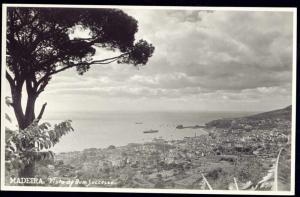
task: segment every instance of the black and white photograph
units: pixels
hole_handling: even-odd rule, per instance
[[[4,4],[2,11],[1,116],[1,190],[42,191],[127,192],[160,193],[223,194],[293,195],[295,188],[296,41],[296,8],[199,7],[145,6],[118,6],[15,4]]]

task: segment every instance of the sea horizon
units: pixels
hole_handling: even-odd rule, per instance
[[[43,121],[51,123],[52,127],[55,124],[65,120],[71,120],[74,131],[65,136],[62,137],[61,142],[56,145],[51,149],[56,153],[64,152],[81,151],[90,148],[106,148],[111,145],[116,146],[123,146],[132,143],[143,143],[152,141],[155,138],[161,138],[167,140],[177,140],[197,135],[201,135],[207,132],[203,129],[194,129],[190,128],[184,129],[176,129],[176,126],[180,125],[187,126],[204,125],[208,122],[216,119],[229,118],[236,118],[254,114],[257,114],[254,112],[230,112],[220,111],[216,112],[208,111],[164,111],[97,111],[81,113],[74,113],[74,111],[55,113],[50,112],[45,114]],[[142,132],[153,129],[159,132],[146,134]]]

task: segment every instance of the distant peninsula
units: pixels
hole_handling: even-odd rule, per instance
[[[260,129],[265,128],[265,129],[280,128],[280,125],[282,125],[282,122],[291,121],[292,113],[291,115],[292,110],[292,106],[290,105],[286,107],[281,109],[270,111],[249,116],[238,118],[227,118],[214,120],[209,122],[205,124],[207,128],[229,129],[243,129],[247,131],[260,128]]]

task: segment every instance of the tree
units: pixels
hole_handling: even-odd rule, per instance
[[[135,42],[135,34],[138,30],[137,21],[133,18],[122,11],[117,9],[98,9],[58,8],[44,8],[12,7],[7,9],[7,35],[6,40],[7,48],[6,52],[7,64],[6,77],[10,86],[12,98],[12,105],[20,129],[24,129],[30,125],[34,119],[40,120],[44,112],[47,102],[43,105],[37,117],[35,114],[35,103],[39,95],[44,91],[46,86],[51,80],[52,76],[68,69],[75,68],[81,75],[90,69],[90,65],[95,65],[108,64],[114,62],[135,65],[133,66],[145,65],[154,52],[154,47],[145,40],[140,40]],[[114,51],[116,56],[109,58],[99,60],[94,58],[97,47]],[[76,36],[72,38],[71,34],[79,28],[89,31],[89,37],[87,38]],[[24,85],[26,87],[27,99],[25,110],[21,107],[22,93]]]
[[[88,9],[54,8],[24,8],[12,7],[7,9],[7,14],[6,57],[7,61],[6,78],[10,84],[12,102],[10,103],[14,110],[14,113],[18,122],[19,130],[15,132],[10,132],[7,138],[7,151],[12,152],[8,156],[7,161],[13,164],[20,163],[24,164],[20,173],[22,176],[33,177],[34,161],[40,158],[43,150],[52,146],[58,142],[59,137],[72,130],[71,124],[67,121],[54,126],[54,129],[49,129],[47,123],[39,125],[38,122],[42,117],[47,103],[44,104],[37,117],[35,114],[35,103],[39,95],[43,92],[53,76],[68,69],[75,68],[81,75],[88,71],[91,65],[97,65],[108,64],[114,62],[135,65],[133,66],[145,65],[148,61],[154,51],[154,47],[143,39],[136,42],[134,36],[138,29],[137,21],[120,10],[114,9]],[[94,58],[97,47],[109,50],[111,50],[117,54],[113,57],[99,60]],[[89,32],[89,37],[70,36],[80,28]],[[25,110],[23,110],[21,103],[23,89],[26,89],[27,99]],[[52,152],[44,152],[48,155]],[[14,158],[15,154],[19,158]]]

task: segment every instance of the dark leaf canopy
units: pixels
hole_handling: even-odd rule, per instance
[[[29,77],[42,78],[50,80],[51,75],[72,67],[77,67],[77,70],[82,73],[88,70],[89,66],[94,63],[103,64],[118,60],[119,63],[124,63],[136,65],[140,64],[145,65],[152,54],[154,50],[153,46],[145,41],[141,40],[135,43],[135,34],[138,30],[137,21],[133,18],[122,11],[117,9],[101,9],[57,8],[24,8],[8,8],[7,33],[7,61],[9,69],[16,77]],[[118,50],[123,54],[108,61],[93,61],[92,57],[95,53],[95,46],[111,50]],[[74,37],[70,36],[76,28],[81,28],[89,32],[89,37]]]
[[[147,41],[143,40],[141,40],[137,42],[132,49],[131,53],[129,53],[129,55],[120,60],[119,63],[124,63],[136,65],[145,65],[148,61],[148,60],[152,55],[154,51],[154,46],[151,44],[147,43]]]

